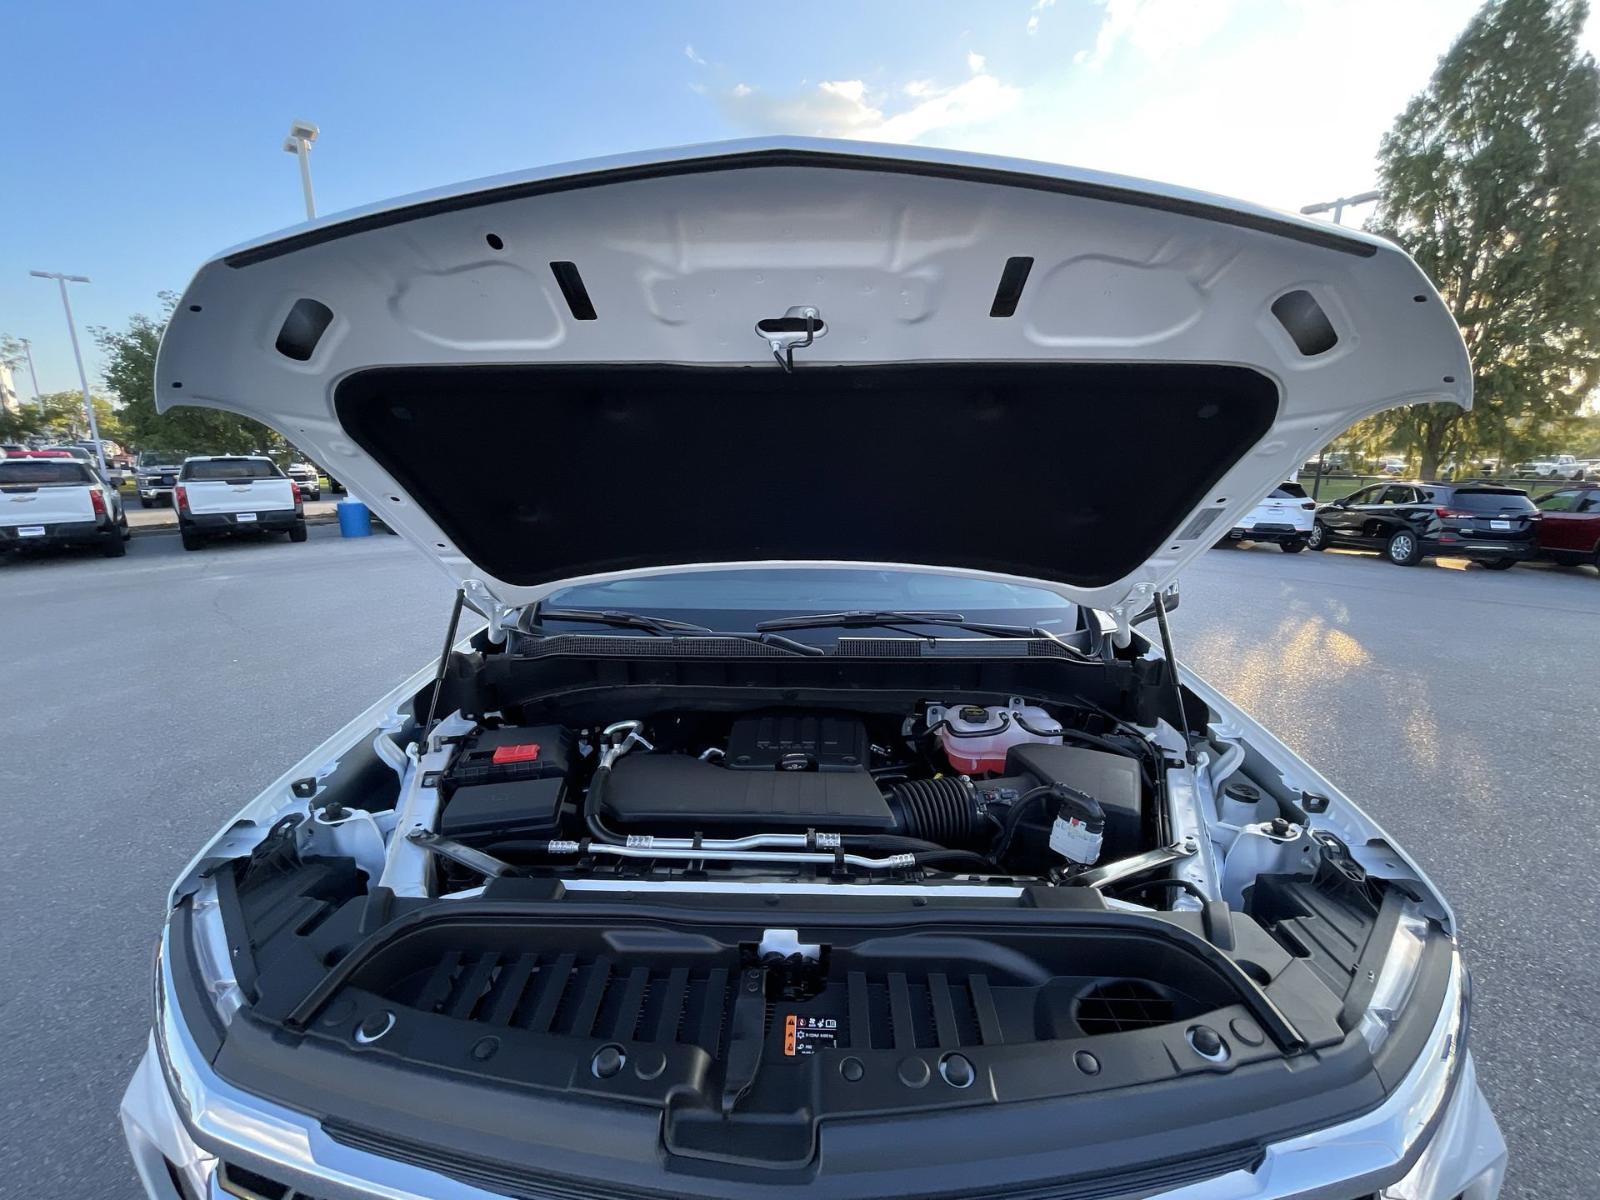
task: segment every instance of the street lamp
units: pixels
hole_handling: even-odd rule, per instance
[[[1308,216],[1331,211],[1333,224],[1342,225],[1342,214],[1346,207],[1377,202],[1382,199],[1382,191],[1372,190],[1325,202],[1303,206],[1299,213]],[[1312,499],[1318,499],[1320,492],[1320,486],[1324,472],[1326,446],[1324,445],[1317,458],[1316,475],[1313,481]]]
[[[315,219],[315,208],[309,161],[309,150],[320,132],[315,124],[298,120],[293,122],[282,147],[284,151],[298,156],[307,217],[308,221]]]
[[[42,417],[44,410],[43,399],[38,385],[36,371],[31,351],[31,340],[26,338],[18,338],[24,349],[32,382],[34,397]]]
[[[1332,201],[1305,206],[1299,211],[1303,215],[1311,215],[1331,211],[1333,223],[1342,225],[1342,215],[1345,207],[1377,202],[1383,198],[1380,191],[1373,190],[1346,197],[1341,197]]]
[[[109,480],[109,473],[91,399],[66,285],[70,282],[86,284],[90,282],[88,277],[51,272],[32,270],[30,276],[57,281],[67,321],[72,346],[79,375],[85,411],[91,436],[94,442],[102,477]]]

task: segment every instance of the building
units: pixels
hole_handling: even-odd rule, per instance
[[[20,411],[20,401],[15,387],[13,373],[10,365],[0,361],[0,408],[7,412],[16,413]]]

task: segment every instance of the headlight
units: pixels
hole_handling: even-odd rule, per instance
[[[1397,1023],[1415,988],[1428,938],[1429,925],[1414,902],[1407,902],[1402,909],[1389,946],[1384,957],[1367,1009],[1360,1022],[1360,1031],[1371,1052],[1376,1053]]]

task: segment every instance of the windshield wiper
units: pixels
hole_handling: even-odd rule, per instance
[[[659,635],[687,632],[709,634],[716,632],[707,626],[619,610],[568,609],[544,608],[536,604],[531,613],[530,626],[535,628],[547,620],[606,625],[619,628],[632,628]]]
[[[561,621],[607,625],[612,627],[636,629],[660,636],[687,634],[728,638],[773,646],[796,654],[815,656],[827,653],[823,648],[804,643],[758,628],[755,633],[726,632],[693,623],[617,610],[564,609],[544,608],[536,603],[530,612],[526,629],[533,633],[545,621]]]
[[[809,614],[765,620],[753,626],[757,632],[819,628],[853,628],[874,627],[895,628],[910,625],[941,625],[995,637],[1044,638],[1059,641],[1058,637],[1041,627],[969,621],[961,613],[949,612],[905,610],[852,610],[840,612]]]

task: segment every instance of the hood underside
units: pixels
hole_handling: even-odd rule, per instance
[[[201,269],[174,313],[157,360],[158,402],[234,410],[275,427],[459,580],[481,579],[502,603],[521,604],[577,579],[744,563],[911,565],[1044,584],[1076,602],[1112,609],[1163,584],[1327,439],[1363,416],[1408,402],[1471,403],[1470,369],[1460,335],[1432,287],[1405,254],[1381,240],[1186,191],[1048,165],[898,148],[783,140],[632,156],[496,179],[326,219],[219,256]]]

